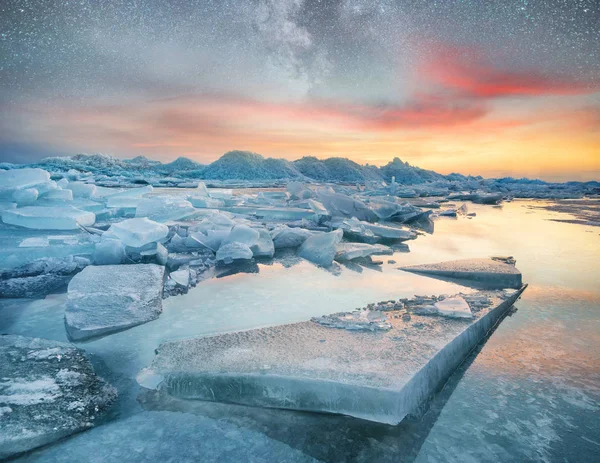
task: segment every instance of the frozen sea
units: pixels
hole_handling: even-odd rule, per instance
[[[259,263],[243,272],[204,281],[186,295],[166,299],[160,319],[98,340],[77,344],[93,355],[97,371],[120,391],[119,401],[109,420],[129,420],[134,416],[161,419],[146,410],[168,411],[222,420],[285,444],[290,449],[322,461],[416,461],[420,462],[533,461],[598,461],[600,449],[600,227],[562,221],[577,218],[564,212],[542,208],[555,203],[536,201],[515,201],[496,207],[469,204],[469,210],[478,216],[436,219],[434,233],[408,242],[411,252],[382,257],[384,263],[380,268],[342,267],[336,272],[324,271],[307,262],[287,258],[269,265]],[[462,366],[430,404],[424,415],[393,427],[345,417],[200,402],[185,402],[142,391],[135,378],[151,361],[160,342],[306,320],[313,316],[349,310],[377,301],[426,294],[450,294],[466,290],[462,286],[397,270],[398,266],[491,255],[513,255],[528,287],[513,313],[503,321],[485,344]],[[56,294],[41,300],[0,300],[0,332],[66,341],[63,319],[65,294]],[[21,461],[70,461],[64,456],[81,454],[81,435],[21,457]],[[232,461],[245,461],[243,451],[229,454]],[[172,443],[185,455],[185,441]],[[279,447],[276,461],[286,461]],[[144,433],[135,437],[143,448]],[[227,461],[226,452],[219,454],[220,461]],[[111,461],[109,455],[99,461]]]

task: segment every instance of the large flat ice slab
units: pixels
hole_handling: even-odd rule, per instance
[[[144,217],[142,218],[136,218],[128,219],[118,223],[112,224],[107,233],[111,237],[115,237],[122,241],[125,245],[137,248],[142,247],[153,242],[160,241],[167,237],[169,228],[165,225]]]
[[[116,391],[95,374],[92,366],[83,351],[69,344],[55,341],[11,335],[0,336],[0,459],[47,444],[79,431],[92,427],[114,401],[116,397]]]
[[[97,428],[63,442],[46,450],[40,455],[43,461],[49,463],[70,463],[75,461],[86,462],[92,461],[103,462],[218,462],[311,462],[315,460],[299,451],[268,437],[262,433],[251,431],[223,421],[176,412],[160,411],[162,412],[144,412]]]
[[[520,271],[513,265],[497,260],[485,258],[476,258],[443,262],[439,263],[409,266],[400,268],[401,270],[430,276],[463,280],[468,280],[486,288],[520,288],[522,284],[522,276]]]
[[[50,181],[50,175],[47,171],[37,168],[22,168],[24,169],[0,170],[0,197],[10,197],[14,191],[33,187]]]
[[[2,213],[2,221],[7,224],[14,225],[30,229],[51,230],[75,230],[79,228],[79,224],[85,226],[90,226],[94,224],[96,218],[93,212],[84,211],[70,206],[59,207],[27,206],[21,208],[4,210]]]
[[[152,264],[136,264],[134,265],[116,265],[88,266],[71,280],[68,287],[68,297],[65,314],[66,329],[70,339],[79,341],[120,331],[156,319],[162,311],[162,303],[164,272],[164,267]]]
[[[524,288],[517,290],[481,292],[480,298],[464,297],[472,303],[473,317],[469,319],[450,318],[436,312],[435,316],[417,314],[418,305],[401,302],[387,305],[387,319],[383,321],[381,315],[361,317],[339,314],[335,323],[319,320],[162,344],[151,366],[139,375],[138,382],[147,387],[157,387],[175,397],[242,404],[256,406],[343,414],[377,422],[397,424],[406,416],[416,411],[442,385],[469,353],[490,331],[523,292]]]

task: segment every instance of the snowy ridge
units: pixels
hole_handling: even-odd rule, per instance
[[[294,161],[272,158],[266,158],[259,154],[247,151],[230,151],[209,165],[204,165],[183,156],[167,164],[141,156],[130,159],[121,159],[105,154],[81,154],[70,156],[46,158],[36,164],[28,165],[0,163],[0,170],[20,169],[26,167],[39,167],[53,174],[56,179],[69,175],[80,178],[90,174],[94,177],[94,184],[105,186],[148,184],[156,186],[191,186],[196,180],[205,180],[220,184],[242,183],[256,186],[275,185],[294,180],[310,182],[364,184],[385,182],[391,184],[395,179],[396,185],[410,185],[409,189],[397,189],[395,195],[402,197],[414,197],[426,195],[444,195],[450,192],[482,190],[489,192],[524,198],[576,198],[588,194],[598,194],[600,190],[600,181],[553,183],[537,179],[515,178],[486,179],[480,176],[467,176],[457,173],[445,175],[411,165],[396,158],[384,166],[362,165],[345,158],[336,157],[324,159],[308,156]]]

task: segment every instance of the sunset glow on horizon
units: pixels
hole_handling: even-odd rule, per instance
[[[444,173],[457,172],[491,177],[512,176],[562,181],[600,179],[600,89],[597,21],[600,13],[594,2],[575,2],[570,6],[541,2],[510,1],[497,6],[448,1],[444,5],[366,1],[325,2],[292,0],[247,2],[230,7],[211,1],[191,5],[167,1],[171,9],[168,25],[161,12],[166,6],[154,2],[120,15],[113,1],[103,9],[86,1],[88,12],[38,6],[19,13],[9,0],[2,16],[7,38],[0,43],[5,61],[0,97],[3,115],[0,125],[0,161],[29,162],[48,156],[100,152],[122,157],[145,156],[167,162],[181,155],[209,164],[227,151],[237,149],[293,160],[306,156],[346,157],[357,162],[382,165],[397,157],[414,165]],[[22,35],[34,27],[33,12],[57,27]],[[58,13],[73,15],[72,21],[57,21]]]

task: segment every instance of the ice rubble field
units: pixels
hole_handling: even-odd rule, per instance
[[[459,217],[466,221],[476,216],[462,200],[491,204],[510,199],[510,194],[460,190],[460,183],[441,191],[439,185],[420,185],[419,192],[380,182],[357,187],[288,181],[286,189],[237,192],[229,189],[209,189],[202,183],[185,183],[186,190],[163,192],[150,186],[109,188],[96,185],[93,174],[70,171],[59,178],[40,168],[0,170],[0,262],[0,294],[4,297],[44,297],[68,287],[64,313],[65,331],[72,342],[95,340],[160,318],[165,297],[179,298],[199,283],[206,284],[212,277],[250,270],[260,261],[286,266],[305,260],[335,275],[346,270],[381,267],[386,255],[409,250],[406,242],[432,230],[437,217]],[[477,288],[517,288],[518,292],[499,294],[476,293],[463,287],[463,294],[394,302],[391,307],[371,307],[264,331],[192,340],[194,348],[182,352],[163,344],[151,366],[141,370],[138,379],[144,387],[160,389],[175,397],[230,402],[259,406],[338,413],[395,425],[425,402],[512,305],[522,290],[521,277],[511,258],[500,257],[412,267],[403,270],[450,279],[448,283],[427,285],[456,294],[460,284]],[[83,422],[79,415],[87,399],[72,398],[75,386],[63,385],[62,355],[39,356],[33,347],[51,341],[3,337],[0,363],[9,367],[0,384],[0,419],[6,432],[0,439],[0,455],[8,456],[40,446],[110,418],[107,412],[115,398],[108,392],[92,418]],[[72,349],[81,359],[74,367],[76,375],[87,375],[84,384],[105,383],[92,371],[83,351],[67,344],[47,349]],[[73,446],[109,438],[126,424],[119,421],[73,439]],[[49,406],[66,421],[58,425],[51,419],[33,424],[33,418]],[[278,442],[267,439],[258,445],[256,459],[280,451]],[[398,355],[389,357],[379,378],[371,368],[397,347]],[[216,423],[195,421],[200,433],[218,429]],[[406,362],[407,346],[424,357]],[[293,363],[281,358],[292,347],[298,351]],[[155,448],[156,455],[170,454],[167,448]],[[348,356],[348,347],[365,356]],[[230,459],[239,450],[232,440]],[[140,415],[139,426],[151,426]],[[164,415],[165,421],[186,419]],[[298,321],[323,314],[307,314]],[[325,366],[340,365],[339,372]],[[276,316],[264,321],[271,325]],[[481,306],[481,297],[490,303]],[[59,451],[52,459],[60,461]]]

